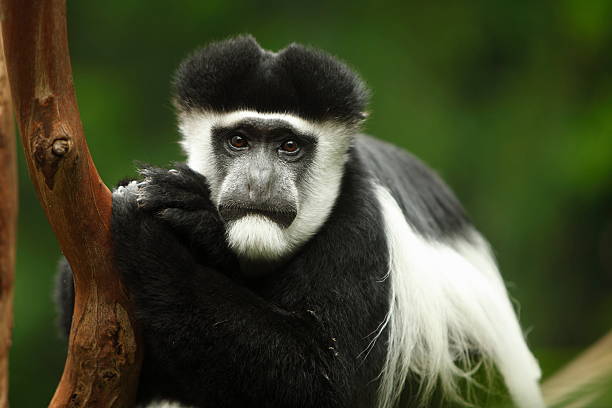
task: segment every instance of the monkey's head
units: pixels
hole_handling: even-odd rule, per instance
[[[359,77],[340,61],[320,51],[295,44],[275,53],[262,49],[251,36],[243,36],[211,44],[195,52],[180,65],[175,78],[174,102],[177,107],[183,147],[188,157],[188,165],[205,176],[209,182],[212,198],[227,226],[227,243],[239,256],[252,260],[274,261],[284,258],[309,239],[325,222],[338,195],[348,151],[352,138],[365,118],[368,91]]]

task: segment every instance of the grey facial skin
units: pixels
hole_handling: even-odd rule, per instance
[[[317,140],[311,135],[301,134],[285,121],[276,120],[246,119],[230,127],[218,127],[212,129],[213,147],[217,158],[218,168],[222,181],[218,199],[219,212],[227,223],[249,214],[257,214],[268,218],[284,228],[288,227],[296,217],[299,207],[300,174],[306,172],[314,156]]]

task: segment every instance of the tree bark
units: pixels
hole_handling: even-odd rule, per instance
[[[76,291],[75,304],[66,363],[62,377],[51,403],[50,407],[129,407],[134,405],[142,353],[134,321],[132,304],[113,264],[110,223],[112,206],[111,193],[101,180],[91,158],[84,136],[73,85],[67,38],[65,0],[1,0],[3,22],[2,31],[12,96],[30,175],[46,215],[73,270]]]
[[[0,37],[0,408],[8,408],[8,379],[9,353],[11,342],[13,315],[13,289],[16,241],[16,231],[18,204],[15,133],[9,85],[6,69],[2,40]]]

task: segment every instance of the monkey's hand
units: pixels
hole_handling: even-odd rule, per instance
[[[181,240],[186,247],[199,257],[206,253],[205,263],[214,266],[227,262],[230,255],[226,245],[224,237],[225,229],[215,205],[211,201],[210,192],[206,178],[183,164],[178,164],[172,169],[167,169],[149,166],[144,166],[139,170],[144,179],[137,184],[137,203],[139,210],[149,214],[165,223]]]

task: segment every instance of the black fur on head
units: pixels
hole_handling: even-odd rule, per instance
[[[277,53],[262,49],[252,36],[245,35],[213,43],[196,51],[181,63],[176,73],[174,83],[174,102],[180,111],[201,110],[217,112],[228,112],[242,109],[268,113],[293,113],[310,120],[334,120],[351,124],[359,123],[364,119],[369,93],[361,78],[346,65],[334,57],[319,50],[293,43]]]

